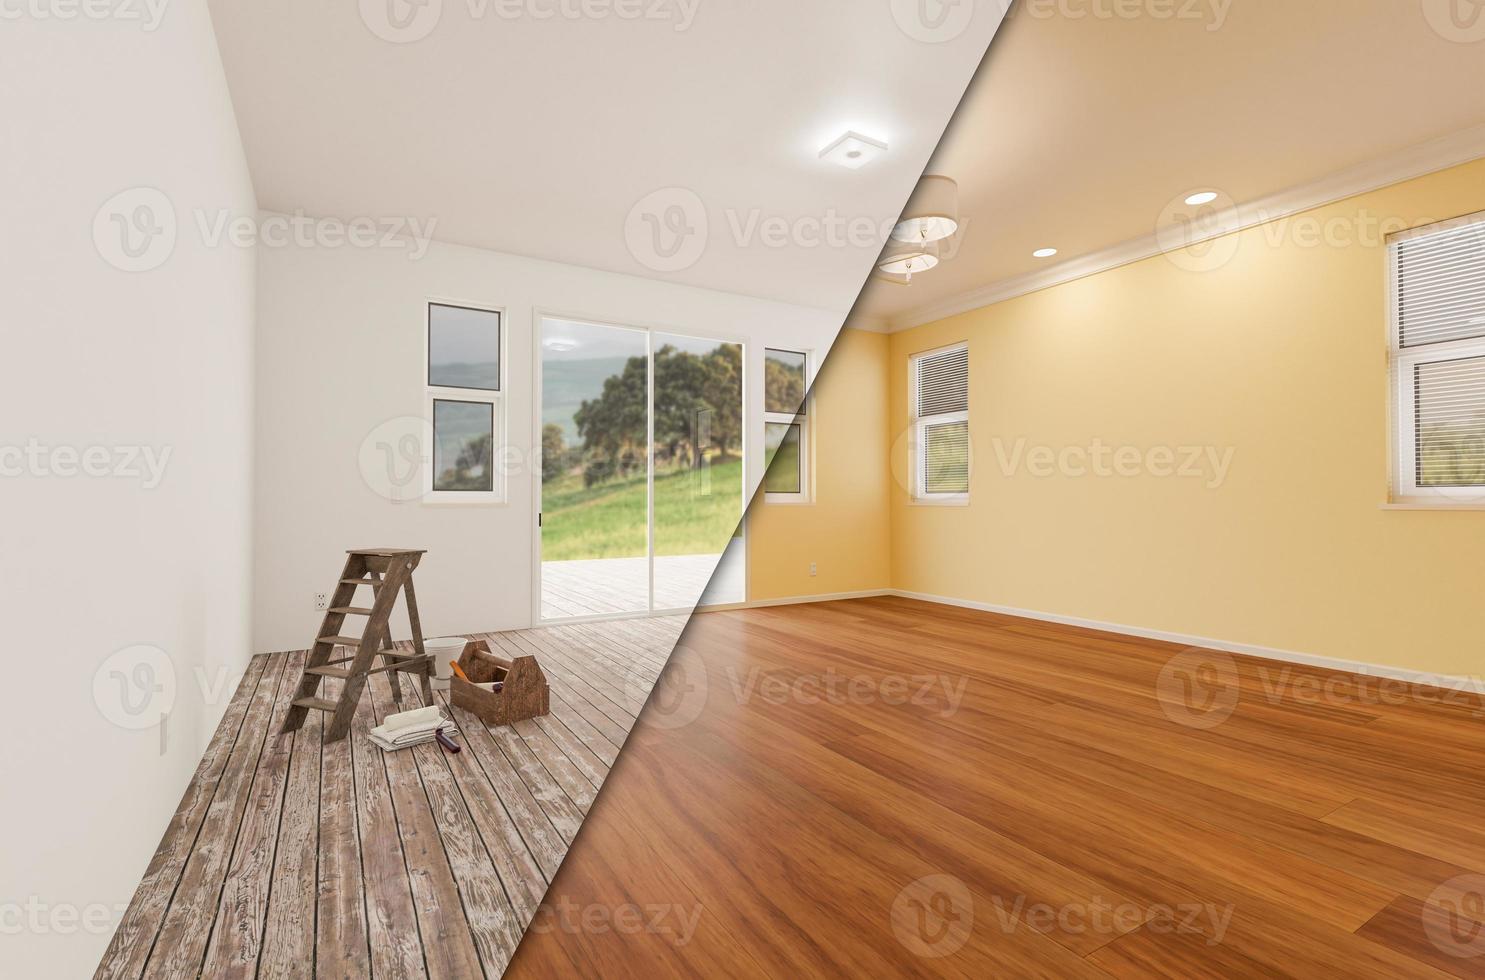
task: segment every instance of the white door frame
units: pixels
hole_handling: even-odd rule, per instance
[[[654,335],[659,334],[736,344],[741,347],[742,375],[740,382],[743,401],[741,423],[742,473],[740,495],[741,552],[743,556],[745,590],[749,573],[746,543],[746,514],[749,501],[749,464],[752,454],[752,413],[750,409],[748,360],[753,347],[750,339],[703,328],[686,328],[653,323],[621,322],[606,318],[540,306],[532,306],[533,455],[540,454],[542,426],[542,322],[548,318],[644,333],[646,337],[647,377],[647,539],[648,593],[644,610],[547,619],[542,616],[542,473],[540,465],[532,466],[532,553],[531,557],[532,607],[531,621],[535,626],[690,614],[693,608],[655,608],[654,571]],[[729,537],[723,555],[734,538]]]

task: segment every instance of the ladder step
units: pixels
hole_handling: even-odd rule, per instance
[[[291,703],[296,706],[329,712],[334,712],[338,706],[338,702],[322,698],[314,697],[305,697],[296,699]]]
[[[317,638],[317,644],[329,644],[337,646],[359,647],[363,638],[335,635],[322,636]]]
[[[346,606],[340,607],[333,607],[328,610],[332,613],[351,615],[371,616],[373,610],[368,607]]]
[[[341,584],[365,585],[375,587],[384,584],[382,579],[356,578],[344,578],[340,580]]]
[[[327,677],[339,678],[344,679],[350,677],[350,669],[344,667],[332,666],[309,667],[305,668],[304,673]]]

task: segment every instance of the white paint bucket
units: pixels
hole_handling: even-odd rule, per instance
[[[435,680],[448,681],[452,675],[450,662],[458,659],[468,641],[466,637],[440,637],[424,640],[425,651],[432,656],[435,675]]]

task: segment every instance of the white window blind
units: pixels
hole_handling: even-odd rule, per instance
[[[924,501],[955,502],[967,499],[970,476],[970,448],[968,414],[968,353],[966,345],[961,345],[916,355],[910,362],[914,424],[912,479],[914,498]]]
[[[1390,244],[1393,275],[1393,381],[1396,446],[1394,494],[1407,498],[1442,498],[1442,502],[1478,503],[1485,498],[1485,213],[1415,230],[1395,237]]]
[[[1485,485],[1485,356],[1445,361],[1419,363],[1414,366],[1415,422],[1417,441],[1416,480],[1419,487],[1469,487]]]
[[[924,417],[967,410],[968,390],[968,371],[967,348],[961,346],[946,351],[922,355],[917,362],[917,417]]]
[[[968,424],[964,421],[924,425],[924,438],[923,489],[928,494],[967,494],[969,479]]]
[[[776,503],[808,503],[810,499],[809,463],[811,458],[812,418],[807,396],[813,366],[810,352],[766,348],[764,352],[764,488],[767,500]]]
[[[1405,348],[1485,337],[1485,220],[1438,233],[1400,240],[1396,245],[1398,279],[1397,312],[1401,346]]]

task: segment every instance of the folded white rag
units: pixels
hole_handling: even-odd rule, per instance
[[[442,716],[437,705],[431,705],[420,708],[388,715],[380,727],[384,731],[390,733],[418,726],[423,726],[442,721]]]
[[[385,732],[381,726],[370,731],[370,738],[373,743],[385,750],[395,750],[433,741],[437,732],[441,729],[448,735],[456,734],[456,728],[452,722],[441,719],[425,726],[406,728],[394,733]]]

